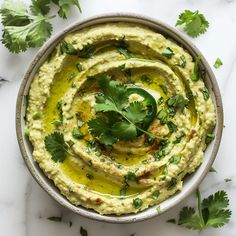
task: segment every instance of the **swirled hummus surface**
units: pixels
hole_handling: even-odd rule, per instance
[[[33,156],[46,175],[71,203],[93,209],[101,214],[114,214],[118,215],[141,211],[151,206],[158,204],[181,190],[184,176],[193,172],[202,162],[206,145],[213,137],[212,133],[216,120],[215,110],[211,96],[204,83],[204,73],[199,66],[200,58],[192,58],[189,53],[173,41],[156,32],[142,26],[122,23],[99,25],[69,34],[58,45],[39,69],[34,78],[29,91],[26,121],[28,135],[33,147]]]

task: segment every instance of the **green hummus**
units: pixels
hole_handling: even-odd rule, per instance
[[[215,109],[210,95],[203,81],[203,74],[198,67],[198,59],[194,60],[188,52],[171,40],[143,26],[121,23],[99,25],[69,34],[55,49],[39,69],[30,87],[26,118],[26,123],[29,137],[34,149],[33,154],[35,159],[48,178],[53,180],[54,184],[71,203],[93,209],[101,214],[114,214],[118,215],[141,211],[151,206],[158,204],[181,190],[184,176],[195,171],[204,158],[204,150],[214,128],[216,120]],[[141,88],[146,91],[155,99],[157,111],[153,120],[146,130],[152,136],[142,133],[132,140],[117,140],[109,145],[104,145],[97,136],[92,133],[88,124],[97,115],[94,107],[96,103],[96,96],[102,93],[96,79],[102,74],[109,75],[111,79],[127,86]],[[45,139],[56,132],[63,137],[67,148],[66,157],[59,160],[54,158],[45,145]],[[142,102],[143,97],[134,93],[129,96],[129,103],[136,102]]]

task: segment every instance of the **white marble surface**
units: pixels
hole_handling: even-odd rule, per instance
[[[130,12],[141,13],[161,20],[174,26],[179,13],[186,9],[199,10],[204,13],[210,23],[210,27],[207,33],[192,41],[198,46],[212,66],[217,57],[221,58],[224,64],[220,69],[214,70],[222,93],[225,113],[225,127],[222,142],[214,166],[218,173],[210,173],[199,187],[205,196],[223,188],[227,191],[231,200],[230,204],[234,214],[229,224],[220,229],[210,229],[203,232],[197,232],[166,223],[167,219],[174,217],[185,204],[195,204],[195,198],[194,193],[173,209],[159,217],[140,223],[125,225],[118,225],[96,222],[76,215],[64,209],[51,199],[38,185],[30,175],[22,160],[15,135],[15,106],[17,93],[23,76],[37,49],[18,55],[12,55],[0,44],[0,76],[10,81],[0,86],[0,190],[0,235],[17,236],[59,236],[66,235],[70,236],[79,235],[79,229],[81,225],[88,230],[89,236],[128,236],[135,232],[137,236],[155,236],[160,235],[169,236],[188,235],[193,236],[197,235],[214,236],[220,235],[229,236],[236,236],[236,187],[235,183],[236,179],[235,135],[236,131],[236,111],[235,107],[236,93],[236,0],[151,0],[81,0],[83,14],[81,15],[74,9],[69,20],[53,19],[54,30],[53,34],[71,23],[96,14],[112,12]],[[46,220],[51,216],[63,216],[63,222],[59,223]],[[233,182],[225,183],[223,178],[232,178]],[[73,222],[73,226],[69,228],[69,221]]]

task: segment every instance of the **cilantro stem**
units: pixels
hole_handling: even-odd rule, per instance
[[[197,203],[198,211],[200,219],[200,221],[202,228],[205,228],[205,223],[202,215],[201,202],[201,195],[199,189],[196,190],[197,199]]]
[[[125,119],[130,123],[136,127],[136,129],[137,129],[143,133],[144,133],[151,137],[154,137],[161,140],[165,140],[167,139],[153,134],[140,128],[137,126],[131,121],[121,112],[118,110],[116,111]]]

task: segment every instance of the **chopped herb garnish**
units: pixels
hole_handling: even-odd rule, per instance
[[[231,182],[233,180],[230,178],[225,178],[224,180],[227,184],[227,182]]]
[[[76,55],[77,53],[77,51],[71,43],[69,43],[64,40],[63,40],[60,45],[60,53],[62,54],[66,53],[64,54],[72,55]]]
[[[134,198],[136,199],[133,199],[133,205],[135,209],[137,209],[141,207],[143,203],[142,199],[138,198]]]
[[[191,75],[191,80],[194,81],[198,81],[200,78],[200,60],[201,60],[199,56],[197,57],[196,57],[194,65],[194,69],[192,74]]]
[[[171,157],[169,161],[171,164],[178,164],[179,163],[181,159],[180,155],[175,155]]]
[[[41,113],[39,112],[35,112],[32,117],[34,120],[37,120],[41,118]]]
[[[81,58],[89,58],[93,57],[94,53],[95,53],[96,49],[93,45],[88,45],[86,46],[81,50],[77,52],[77,55]]]
[[[173,50],[171,48],[167,47],[163,52],[162,55],[166,57],[167,59],[171,59],[174,54]]]
[[[169,154],[169,150],[165,148],[161,149],[161,150],[156,152],[154,155],[155,160],[159,160],[168,154]]]
[[[223,65],[223,64],[220,58],[217,58],[214,64],[214,67],[217,69]]]
[[[78,63],[77,62],[76,67],[79,72],[83,71],[83,68],[82,63]]]
[[[215,136],[213,133],[208,133],[206,137],[205,143],[208,144],[214,140]]]
[[[148,76],[144,74],[144,75],[141,76],[141,81],[146,83],[150,85],[152,82],[153,84],[153,80]]]
[[[125,178],[125,182],[130,181],[137,181],[137,177],[134,172],[128,171],[127,175],[123,178]]]
[[[125,70],[125,66],[127,65],[123,64],[121,66],[120,64],[117,68],[118,70],[123,71]]]
[[[168,121],[167,124],[168,128],[170,133],[173,133],[177,131],[178,129],[177,125],[175,125],[172,121]]]
[[[77,126],[80,128],[86,123],[80,120],[77,120]]]
[[[164,98],[162,97],[161,97],[157,100],[157,104],[160,105],[164,102]]]
[[[76,76],[76,73],[75,72],[71,72],[69,77],[68,80],[69,81],[73,80]]]
[[[78,139],[82,139],[84,136],[80,131],[79,129],[74,127],[72,131],[72,134],[73,138]]]
[[[167,94],[168,92],[168,90],[166,86],[162,84],[159,84],[159,86],[162,90],[164,94]]]
[[[177,184],[177,180],[174,176],[171,180],[167,189],[169,191],[173,189],[176,185]]]
[[[166,111],[162,109],[163,110],[161,110],[157,113],[157,117],[160,121],[160,122],[162,125],[167,123],[168,119],[168,115]]]
[[[209,98],[210,97],[208,89],[205,87],[201,90],[201,91],[203,95],[204,100],[207,101]]]
[[[152,193],[152,197],[154,200],[158,199],[159,195],[160,195],[160,191],[158,190],[157,190]]]
[[[178,136],[176,136],[176,138],[173,142],[173,144],[177,144],[181,142],[182,138],[186,136],[187,135],[183,132],[180,132],[182,133]]]
[[[181,112],[183,112],[184,108],[187,106],[188,102],[189,101],[185,98],[184,97],[184,96],[180,94],[177,94],[171,97],[167,100],[167,105],[170,107],[172,107],[176,109],[180,109]]]
[[[180,67],[182,68],[185,68],[186,66],[186,62],[187,64],[185,56],[183,55],[180,56],[180,60],[179,64],[176,65]]]
[[[88,173],[87,172],[86,177],[91,180],[95,178],[94,177],[92,174]]]

